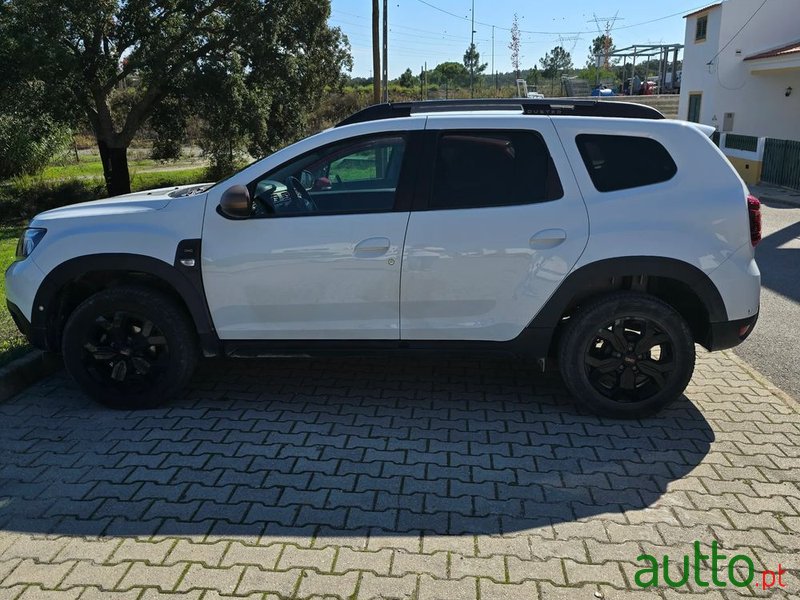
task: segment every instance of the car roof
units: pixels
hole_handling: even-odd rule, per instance
[[[592,117],[605,117],[651,119],[664,119],[664,115],[653,107],[635,103],[592,99],[542,99],[513,98],[501,99],[441,100],[376,104],[357,112],[338,123],[336,127],[357,123],[381,120],[421,114],[446,113],[502,112],[506,114],[511,111],[526,115],[558,115]]]

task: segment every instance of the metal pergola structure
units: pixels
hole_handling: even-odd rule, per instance
[[[684,44],[634,44],[634,45],[612,51],[608,55],[609,59],[614,58],[623,59],[623,82],[628,79],[627,73],[628,61],[631,60],[631,79],[635,77],[635,69],[637,60],[644,61],[646,65],[645,80],[649,78],[649,64],[654,58],[658,59],[659,65],[657,71],[654,75],[658,78],[659,89],[672,91],[678,88],[676,75],[679,51],[684,48]],[[667,73],[673,73],[668,83],[667,79]],[[603,55],[598,55],[599,59],[603,59]]]

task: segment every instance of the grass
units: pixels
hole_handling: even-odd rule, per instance
[[[0,309],[0,367],[25,353],[29,348],[26,340],[19,332],[10,314],[5,308],[6,300],[5,278],[0,279],[0,302],[2,302],[2,309]],[[14,260],[17,240],[21,231],[20,227],[0,227],[0,267],[3,273]]]
[[[59,165],[51,165],[45,168],[39,176],[43,179],[48,180],[56,180],[87,177],[102,177],[103,173],[102,164],[98,156],[89,156],[84,158],[78,163]],[[151,169],[166,165],[151,159],[129,160],[129,170],[132,172],[142,168],[146,168]]]

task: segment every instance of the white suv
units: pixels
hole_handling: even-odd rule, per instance
[[[680,395],[692,377],[696,342],[713,351],[734,346],[750,334],[759,310],[760,275],[753,254],[761,233],[758,202],[709,138],[710,128],[667,119],[651,108],[627,103],[515,99],[508,101],[431,102],[377,105],[355,114],[340,125],[276,152],[215,185],[163,189],[56,209],[34,217],[19,243],[18,259],[6,273],[9,309],[35,347],[62,352],[67,370],[89,395],[113,407],[154,407],[186,384],[200,355],[258,357],[386,350],[508,352],[544,368],[547,357],[556,359],[569,390],[584,407],[603,415],[638,417],[656,411]]]

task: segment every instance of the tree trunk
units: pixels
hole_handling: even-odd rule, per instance
[[[106,186],[109,196],[116,196],[122,194],[130,193],[131,189],[127,157],[127,147],[111,147],[104,141],[98,139],[98,145],[103,168]]]

